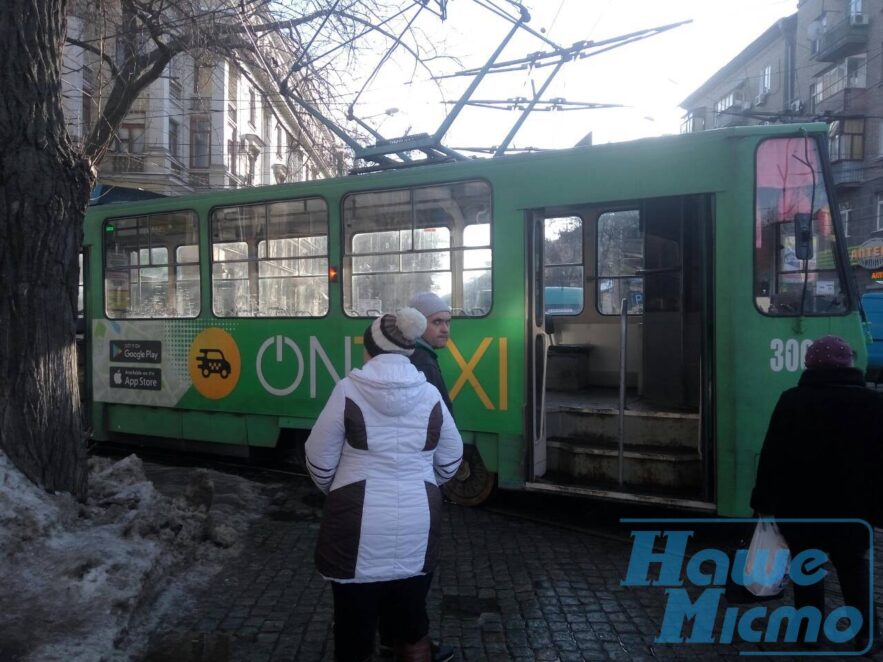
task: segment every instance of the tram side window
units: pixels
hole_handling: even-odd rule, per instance
[[[602,314],[617,315],[621,313],[622,301],[627,300],[627,314],[643,314],[643,278],[640,274],[644,266],[644,238],[638,209],[604,212],[597,219],[597,286],[596,299],[598,311]]]
[[[105,311],[108,318],[190,318],[199,315],[198,226],[196,216],[191,212],[171,212],[166,213],[114,219],[107,222],[104,229]]]
[[[837,238],[824,181],[819,153],[815,140],[801,138],[766,139],[758,148],[756,189],[754,297],[756,306],[761,312],[772,315],[821,315],[845,312],[847,304],[836,242]]]
[[[544,291],[545,315],[576,315],[582,312],[584,296],[583,243],[583,223],[581,217],[572,216],[544,219]]]
[[[480,316],[488,313],[492,302],[491,199],[490,186],[484,182],[460,182],[451,184],[387,191],[350,194],[345,198],[343,207],[345,244],[344,269],[344,302],[346,313],[351,316],[373,316],[394,311],[406,303],[414,292],[433,291],[450,303],[454,316]]]
[[[221,317],[320,317],[328,313],[328,216],[326,203],[319,197],[255,205],[219,208],[212,211],[212,275],[213,313]]]

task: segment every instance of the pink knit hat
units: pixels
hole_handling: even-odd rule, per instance
[[[845,340],[837,336],[827,335],[816,339],[808,349],[805,358],[805,368],[810,369],[838,368],[852,367],[854,360],[853,350]]]

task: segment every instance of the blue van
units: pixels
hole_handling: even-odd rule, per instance
[[[545,314],[550,315],[576,315],[583,311],[583,287],[561,286],[545,286],[544,293]]]
[[[862,297],[862,305],[868,324],[868,329],[870,336],[870,341],[868,345],[868,356],[867,375],[869,380],[876,383],[883,381],[883,290],[867,291]]]

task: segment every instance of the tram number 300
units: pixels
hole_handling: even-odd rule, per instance
[[[773,338],[770,342],[770,348],[772,352],[770,359],[770,367],[773,372],[780,372],[784,370],[790,372],[795,372],[802,369],[807,350],[812,343],[812,340],[808,339],[801,341],[794,338],[785,339],[777,338]]]

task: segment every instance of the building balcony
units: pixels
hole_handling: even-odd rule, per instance
[[[130,173],[139,173],[144,172],[144,155],[131,153],[113,153],[105,156],[105,162],[107,162],[110,168],[110,172],[115,174]]]
[[[835,61],[852,54],[866,50],[869,39],[869,25],[867,16],[863,14],[849,16],[844,20],[832,26],[823,32],[812,44],[812,55],[817,61],[830,62]]]
[[[814,104],[814,110],[817,115],[864,115],[868,114],[868,90],[865,88],[846,88]]]
[[[842,160],[831,164],[832,177],[836,187],[848,187],[861,186],[863,179],[863,162],[856,160]]]
[[[682,134],[705,131],[706,127],[706,112],[705,108],[700,108],[688,112],[680,127],[680,133]]]
[[[185,168],[183,164],[176,157],[172,157],[169,162],[171,173],[179,177],[183,178],[185,174]]]
[[[714,113],[713,124],[715,128],[723,128],[737,126],[744,126],[752,123],[750,119],[744,115],[750,109],[750,105],[746,108],[741,105],[735,105],[724,111]]]
[[[210,175],[208,171],[202,172],[193,172],[192,169],[189,175],[189,184],[192,188],[197,189],[208,188],[210,184]]]

